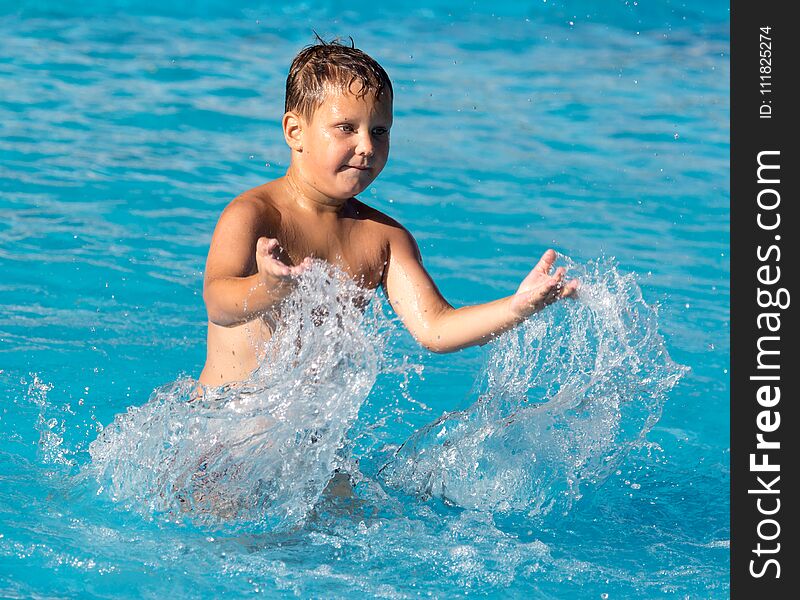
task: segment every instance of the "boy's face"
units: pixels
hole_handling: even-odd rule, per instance
[[[302,151],[293,154],[304,182],[326,196],[338,199],[347,199],[364,191],[376,178],[387,162],[389,151],[389,131],[392,124],[392,100],[388,93],[383,93],[378,101],[372,93],[360,98],[353,94],[337,91],[330,91],[321,105],[313,114],[309,122],[301,118],[300,145]]]

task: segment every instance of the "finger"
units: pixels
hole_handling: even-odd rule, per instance
[[[277,239],[270,238],[264,237],[260,237],[257,241],[257,251],[262,254],[270,254],[278,245]]]
[[[563,297],[567,292],[567,294],[571,293],[571,286],[572,282],[566,282],[564,278],[566,271],[560,268],[554,275],[551,280],[554,282],[548,293],[547,303],[549,304]]]
[[[548,291],[544,299],[544,302],[547,306],[553,303],[559,299],[561,291],[561,286],[556,280],[552,285]]]
[[[284,277],[291,274],[290,266],[287,265],[271,251],[262,257],[263,268],[268,272],[276,276]]]
[[[312,266],[312,262],[310,257],[306,257],[302,262],[295,266],[291,267],[291,271],[292,275],[300,275],[306,271]]]
[[[538,304],[542,304],[546,305],[552,302],[552,298],[555,292],[557,283],[555,279],[549,278],[540,283],[537,287],[531,290],[526,293],[526,301],[530,307]]]
[[[262,255],[259,265],[259,269],[264,271],[274,276],[279,276],[283,277],[291,274],[291,268],[270,254],[266,255]]]
[[[555,302],[558,298],[558,294],[557,285],[555,281],[551,280],[539,295],[538,302],[539,303],[544,306],[547,306]]]
[[[297,265],[293,268],[304,270],[308,269],[311,265],[311,261],[310,257],[306,257]]]
[[[561,291],[560,298],[566,298],[576,296],[578,291],[580,287],[580,282],[577,280],[572,280],[565,285]]]
[[[550,271],[556,259],[557,255],[553,249],[548,249],[542,256],[539,261],[534,268],[535,271],[538,271],[544,274],[549,274]]]

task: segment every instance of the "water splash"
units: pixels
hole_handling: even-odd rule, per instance
[[[176,519],[187,517],[204,525],[249,526],[272,529],[291,528],[303,522],[338,466],[342,463],[346,436],[381,367],[387,329],[380,302],[369,302],[373,294],[361,288],[342,272],[319,262],[299,278],[295,291],[282,303],[280,324],[261,352],[266,357],[247,382],[217,388],[203,387],[191,379],[183,379],[157,389],[146,404],[121,413],[90,446],[91,468],[114,499],[152,515],[161,513]]]
[[[415,370],[406,357],[389,359],[391,324],[384,316],[381,303],[341,272],[319,262],[299,279],[296,291],[285,300],[276,333],[262,350],[266,358],[247,382],[218,388],[202,387],[189,377],[157,389],[147,403],[118,416],[90,446],[91,470],[114,500],[152,516],[191,520],[207,526],[277,530],[298,527],[312,514],[337,467],[363,478],[353,451],[357,442],[375,454],[372,430],[382,424],[358,421],[358,414],[379,374]],[[590,488],[601,484],[660,418],[664,397],[686,370],[672,361],[657,330],[656,311],[645,303],[633,276],[620,273],[610,260],[581,266],[566,260],[570,272],[582,281],[580,298],[551,306],[494,343],[470,397],[478,400],[463,410],[450,412],[413,434],[378,472],[382,483],[423,499],[439,497],[458,506],[492,512],[523,511],[532,516],[566,511]],[[368,475],[361,489],[374,491],[380,487]]]
[[[601,484],[633,447],[637,446],[660,417],[665,396],[687,369],[671,361],[657,328],[656,311],[645,303],[633,275],[620,273],[612,261],[602,260],[581,266],[565,258],[570,274],[582,281],[579,298],[551,306],[495,342],[474,388],[475,403],[463,410],[447,413],[412,435],[381,470],[380,475],[387,485],[422,498],[437,497],[461,507],[492,511],[525,511],[531,516],[543,516],[553,511],[566,512],[589,488]]]
[[[53,384],[42,380],[37,373],[30,373],[30,381],[20,380],[23,385],[28,384],[26,398],[38,408],[38,415],[35,427],[39,435],[38,446],[38,456],[44,465],[53,465],[72,466],[76,463],[71,456],[73,452],[64,443],[65,427],[65,413],[73,413],[68,405],[59,410],[51,404],[48,398],[49,393],[53,390]]]

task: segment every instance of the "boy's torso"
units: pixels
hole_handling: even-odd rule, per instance
[[[253,253],[258,237],[276,238],[282,246],[281,259],[289,265],[299,264],[307,256],[322,259],[341,268],[363,287],[373,289],[380,285],[389,255],[389,232],[398,225],[388,217],[355,199],[350,199],[339,213],[314,216],[294,208],[280,192],[285,188],[276,180],[247,192],[235,201],[254,202],[263,216],[261,229],[252,241]],[[207,361],[199,380],[202,384],[217,386],[248,378],[263,357],[258,355],[258,351],[271,336],[275,326],[269,314],[246,323],[230,327],[224,327],[208,321]],[[249,271],[241,276],[253,275],[258,271],[254,259]]]

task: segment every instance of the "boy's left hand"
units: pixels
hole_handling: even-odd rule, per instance
[[[537,264],[524,279],[512,299],[510,308],[516,317],[525,318],[559,299],[573,296],[579,287],[579,282],[575,280],[564,283],[565,268],[559,267],[553,275],[549,275],[557,256],[554,250],[548,249]]]

